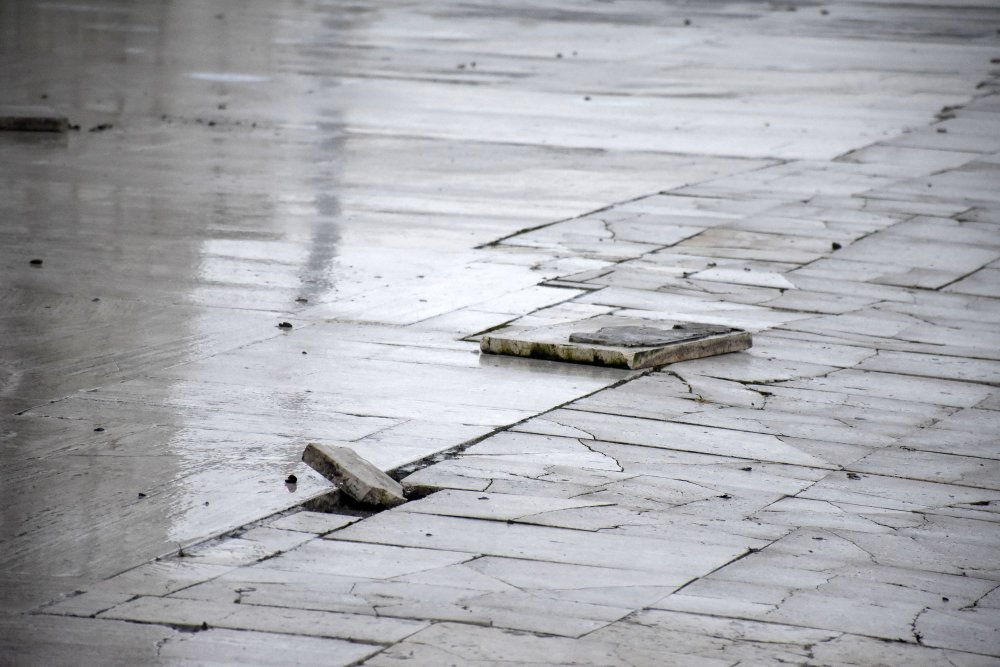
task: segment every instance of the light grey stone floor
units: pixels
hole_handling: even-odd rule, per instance
[[[662,3],[132,2],[0,2],[0,85],[6,105],[48,104],[82,127],[63,135],[0,133],[0,601],[0,663],[16,665],[672,665],[1000,665],[1000,10],[994,2]],[[534,327],[602,316],[740,326],[755,334],[751,350],[638,372],[478,355],[478,334],[506,325]],[[330,486],[298,460],[307,440],[346,445],[387,471],[424,461],[401,481],[418,499],[377,514],[301,510]]]

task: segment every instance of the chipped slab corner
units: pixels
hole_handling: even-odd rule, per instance
[[[68,119],[48,106],[0,106],[0,131],[41,132],[66,132],[69,128]]]
[[[324,477],[335,484],[342,491],[358,502],[380,508],[390,508],[407,502],[402,486],[384,472],[349,448],[315,443],[308,443],[302,457],[303,461]]]
[[[640,369],[744,350],[752,347],[752,336],[748,331],[724,326],[681,322],[677,323],[610,316],[603,316],[585,320],[531,329],[507,329],[483,336],[480,342],[481,352],[489,354],[508,355],[630,369]]]

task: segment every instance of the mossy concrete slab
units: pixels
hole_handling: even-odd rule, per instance
[[[752,346],[752,335],[746,331],[724,326],[688,323],[677,323],[608,316],[602,316],[585,320],[531,329],[506,329],[483,336],[480,342],[481,352],[604,366],[639,369],[744,350]]]

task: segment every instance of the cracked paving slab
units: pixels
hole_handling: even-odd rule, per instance
[[[38,2],[9,17],[19,40],[1,54],[0,82],[15,102],[45,102],[87,130],[56,137],[0,136],[0,213],[0,392],[4,517],[0,534],[0,659],[28,665],[229,663],[418,665],[905,664],[990,665],[1000,656],[997,581],[998,260],[996,7],[985,0],[950,5],[844,2],[808,7],[642,4],[360,4],[335,16],[321,3],[227,3],[213,17],[191,4],[164,14],[151,1],[84,7]],[[754,331],[751,351],[636,375],[524,360],[479,358],[474,340],[494,326],[553,326],[594,316],[711,323]],[[297,460],[305,440],[341,440],[384,469],[424,460],[404,481],[415,495],[446,489],[374,517],[282,512],[325,489]],[[244,71],[206,71],[191,62],[231,62],[237,52]],[[84,28],[87,48],[66,39],[55,52],[46,45]]]

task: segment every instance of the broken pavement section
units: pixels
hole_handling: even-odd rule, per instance
[[[382,508],[394,507],[406,502],[402,486],[397,482],[349,448],[312,443],[308,443],[301,459],[327,479],[336,484],[338,488],[355,500],[364,504]]]
[[[632,369],[641,369],[748,349],[752,344],[752,334],[743,330],[722,326],[687,323],[668,323],[612,316],[603,316],[581,321],[530,329],[509,329],[483,336],[480,343],[481,352]]]

